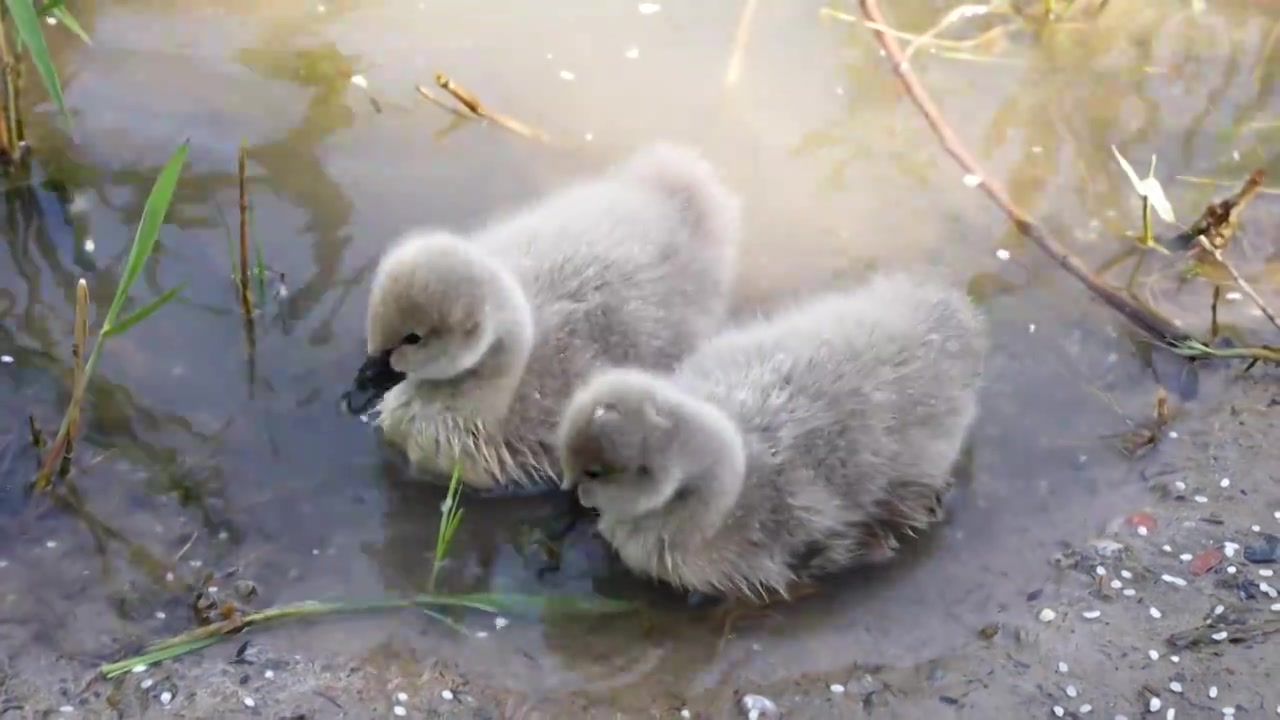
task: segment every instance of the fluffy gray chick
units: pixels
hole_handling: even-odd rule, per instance
[[[978,390],[988,344],[986,321],[965,294],[927,276],[880,275],[858,289],[823,295],[763,319],[721,333],[683,361],[671,375],[635,368],[614,368],[594,374],[568,402],[557,434],[565,487],[576,488],[581,502],[600,511],[599,531],[633,571],[691,590],[714,595],[762,599],[787,594],[795,585],[840,569],[883,561],[895,555],[901,533],[912,533],[941,518],[941,502],[951,483],[951,473],[978,410]]]
[[[667,370],[725,321],[740,236],[740,202],[697,151],[656,142],[598,177],[573,183],[528,206],[498,218],[469,237],[438,230],[413,231],[386,251],[374,275],[367,315],[367,358],[345,398],[349,411],[362,412],[380,400],[378,424],[389,443],[404,450],[418,476],[446,481],[457,464],[462,481],[473,488],[499,492],[540,490],[555,487],[554,431],[563,403],[590,371],[615,364]]]

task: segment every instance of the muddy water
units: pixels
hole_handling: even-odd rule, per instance
[[[50,708],[117,648],[186,629],[188,597],[138,559],[147,552],[188,578],[234,569],[260,586],[259,604],[422,591],[427,584],[441,493],[400,483],[401,472],[363,425],[336,412],[336,398],[361,356],[363,300],[377,252],[396,233],[425,222],[463,228],[659,136],[701,145],[746,198],[748,236],[740,305],[745,310],[887,265],[941,266],[983,300],[997,329],[989,386],[951,521],[890,570],[841,580],[820,596],[739,624],[724,638],[721,625],[619,575],[586,532],[571,537],[558,573],[544,576],[534,530],[549,510],[539,501],[471,502],[441,582],[449,591],[598,592],[643,598],[657,608],[643,616],[570,622],[515,618],[499,632],[485,615],[459,617],[488,638],[465,637],[418,614],[331,622],[258,635],[275,655],[372,670],[383,689],[432,667],[506,714],[538,707],[667,716],[685,704],[723,714],[738,692],[791,679],[852,677],[869,666],[912,668],[965,656],[978,628],[1001,617],[1054,574],[1044,559],[1143,500],[1139,469],[1116,456],[1112,437],[1149,412],[1158,379],[1191,399],[1184,414],[1216,412],[1222,379],[1156,359],[1110,314],[1020,238],[936,146],[864,28],[818,18],[818,3],[760,3],[737,86],[724,89],[738,2],[665,3],[648,14],[631,2],[281,2],[267,4],[100,2],[77,8],[94,46],[50,32],[76,126],[70,135],[44,103],[28,110],[41,181],[6,208],[7,253],[0,254],[0,351],[16,360],[0,369],[5,414],[0,539],[0,632],[12,682]],[[1183,223],[1228,188],[1174,179],[1178,175],[1236,179],[1258,165],[1279,174],[1277,8],[1265,2],[1214,3],[1197,15],[1184,2],[1115,0],[1097,20],[964,49],[965,58],[919,49],[913,65],[989,172],[1092,266],[1110,264],[1132,247],[1122,235],[1139,227],[1139,208],[1109,150],[1114,143],[1141,171],[1151,156]],[[98,308],[108,304],[148,188],[160,165],[181,139],[191,139],[191,157],[152,266],[134,295],[139,302],[184,282],[183,298],[108,347],[92,394],[79,484],[89,508],[131,543],[86,531],[84,522],[58,510],[33,511],[18,488],[31,464],[24,415],[54,426],[64,400],[74,280],[86,276]],[[275,278],[254,327],[252,359],[229,279],[228,234],[235,221],[235,154],[247,144],[255,235]],[[412,91],[440,70],[484,100],[571,145],[554,150],[478,123],[458,123]],[[1190,327],[1207,327],[1208,285],[1179,282],[1176,262],[1152,256],[1138,274],[1135,290]],[[1248,213],[1239,262],[1266,289],[1279,206],[1265,195]],[[918,33],[951,8],[946,2],[894,2],[892,23]],[[1249,332],[1265,328],[1245,301],[1226,300],[1222,319]],[[328,695],[386,710],[389,696],[366,697],[337,680],[319,683]],[[949,36],[974,36],[1001,20],[976,19]],[[1132,257],[1107,272],[1124,284]]]

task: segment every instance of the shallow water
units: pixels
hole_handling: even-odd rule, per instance
[[[388,641],[411,657],[447,657],[470,682],[530,702],[572,694],[621,713],[667,712],[696,697],[725,699],[750,684],[876,665],[912,666],[961,654],[976,631],[1051,577],[1044,558],[1139,503],[1145,492],[1136,467],[1117,455],[1113,436],[1150,414],[1157,381],[1186,392],[1196,376],[1146,350],[1120,322],[1015,233],[936,145],[864,28],[818,19],[818,3],[760,3],[738,85],[727,92],[723,80],[741,4],[724,0],[666,4],[646,15],[632,2],[277,2],[263,4],[100,2],[76,6],[94,46],[50,32],[76,128],[70,137],[45,102],[27,113],[42,185],[10,192],[0,273],[0,351],[16,360],[0,368],[3,427],[0,546],[5,646],[90,666],[134,642],[185,630],[189,596],[165,586],[117,539],[102,553],[82,522],[59,510],[34,512],[19,490],[30,465],[25,414],[55,428],[65,398],[74,281],[87,277],[96,308],[107,306],[150,183],[177,142],[190,137],[191,156],[153,264],[133,297],[140,303],[181,281],[183,298],[108,346],[92,394],[78,484],[93,512],[146,552],[179,562],[183,576],[235,567],[263,589],[259,604],[422,591],[427,583],[441,491],[404,485],[366,426],[337,412],[337,398],[361,358],[364,299],[377,251],[397,233],[420,223],[466,227],[659,136],[701,145],[745,197],[749,236],[739,305],[746,311],[881,265],[931,264],[970,287],[991,311],[997,335],[981,420],[950,521],[893,569],[844,579],[823,595],[740,625],[725,639],[718,621],[674,607],[608,570],[603,551],[582,531],[571,537],[560,572],[543,578],[530,531],[548,511],[539,500],[471,501],[441,583],[447,590],[638,593],[663,608],[645,617],[513,623],[485,639],[467,638],[418,615],[349,620],[277,633],[280,652],[386,665]],[[1256,166],[1280,175],[1280,48],[1273,47],[1280,7],[1266,2],[1216,2],[1198,15],[1177,1],[1114,0],[1096,21],[1036,35],[1025,30],[967,60],[920,51],[913,64],[959,134],[1018,201],[1095,268],[1130,247],[1121,234],[1140,228],[1139,205],[1109,150],[1113,143],[1142,171],[1151,154],[1181,221],[1190,223],[1209,199],[1234,189],[1176,180],[1176,174],[1237,180]],[[236,215],[236,148],[247,144],[254,234],[276,279],[255,325],[252,360],[230,280],[227,238]],[[456,78],[487,103],[572,144],[554,149],[478,123],[457,124],[413,92],[438,70]],[[1151,257],[1137,288],[1197,332],[1208,326],[1208,284],[1178,285],[1175,261]],[[1268,297],[1280,204],[1265,194],[1247,211],[1238,262]],[[920,32],[952,6],[945,2],[893,2],[892,24]],[[1266,328],[1245,300],[1227,300],[1222,319],[1257,334]],[[1200,376],[1186,415],[1215,409],[1218,377]],[[368,94],[349,81],[358,72],[368,79]],[[1129,263],[1107,275],[1124,284]]]

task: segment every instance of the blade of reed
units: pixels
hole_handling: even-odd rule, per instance
[[[67,445],[72,416],[80,408],[88,381],[92,376],[105,340],[109,335],[129,291],[154,249],[188,152],[189,142],[185,140],[174,153],[160,172],[147,199],[123,273],[99,331],[97,339],[86,363],[79,383],[75,385],[70,403],[56,437],[36,477],[35,486],[37,490],[45,489],[51,480],[55,462],[60,458]]]
[[[111,337],[120,335],[158,310],[177,296],[185,288],[185,281],[166,291],[137,310],[115,323],[109,328],[103,331],[103,337]]]
[[[33,62],[49,95],[66,121],[69,128],[73,128],[73,121],[66,107],[61,84],[42,32],[40,19],[31,0],[6,0],[20,40],[29,50]]]
[[[64,7],[60,6],[46,12],[53,17],[70,31],[87,44],[92,45],[92,41],[90,37],[71,12]]]

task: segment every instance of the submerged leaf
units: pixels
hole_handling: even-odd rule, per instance
[[[47,92],[67,122],[68,127],[72,127],[72,120],[66,108],[61,85],[47,45],[43,36],[40,19],[31,0],[6,0],[21,43],[30,49],[30,54]]]

